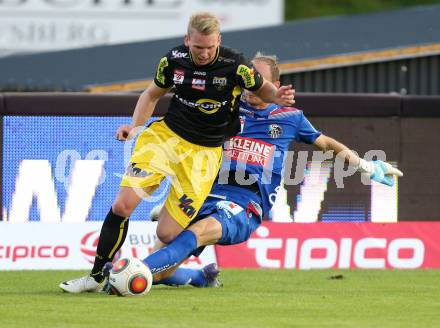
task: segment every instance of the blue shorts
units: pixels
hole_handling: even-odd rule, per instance
[[[218,199],[219,198],[208,197],[196,217],[191,223],[192,224],[208,217],[212,217],[218,220],[222,227],[222,238],[216,243],[222,245],[231,245],[240,243],[248,240],[250,236],[258,227],[261,223],[261,216],[254,212],[256,211],[249,210],[249,205],[245,208],[231,201]]]

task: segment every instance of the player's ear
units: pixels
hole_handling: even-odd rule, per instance
[[[219,34],[218,39],[218,43],[220,44],[222,39],[221,34]]]
[[[189,47],[189,36],[187,33],[184,38],[184,45],[187,47]]]

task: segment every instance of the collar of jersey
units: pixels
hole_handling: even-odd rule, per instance
[[[256,109],[251,106],[246,102],[242,102],[242,106],[247,110],[251,112],[252,112],[254,117],[268,117],[270,113],[271,112],[276,109],[280,108],[280,106],[276,104],[270,104],[264,109]]]
[[[195,62],[193,60],[191,52],[189,48],[190,47],[187,47],[189,55],[191,61],[194,66],[199,67],[206,67],[212,65],[216,63],[219,56],[220,49],[220,45],[217,49],[215,58],[214,58],[212,62],[208,64],[200,66],[195,64]]]

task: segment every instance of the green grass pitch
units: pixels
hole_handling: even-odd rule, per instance
[[[205,327],[339,327],[440,327],[440,271],[430,270],[407,271],[345,270],[332,271],[326,270],[307,271],[285,270],[224,270],[221,276],[225,287],[213,289],[201,289],[188,286],[176,288],[156,285],[147,296],[136,298],[110,296],[103,294],[87,294],[75,295],[64,293],[58,288],[58,283],[63,280],[77,277],[85,273],[77,271],[22,271],[10,272],[0,271],[0,327],[10,328],[21,327],[102,327],[106,328],[121,327],[125,328],[136,327]],[[329,279],[336,275],[342,275],[342,279]]]

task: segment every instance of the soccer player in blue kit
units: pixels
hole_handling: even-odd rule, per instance
[[[282,107],[278,105],[266,103],[250,91],[244,94],[245,102],[240,103],[240,112],[242,123],[242,132],[225,143],[224,156],[218,178],[201,209],[188,227],[171,242],[143,259],[154,275],[155,284],[180,285],[190,284],[199,287],[213,287],[221,285],[217,278],[219,271],[216,264],[211,264],[199,270],[181,268],[177,266],[191,255],[199,255],[205,246],[214,244],[229,245],[245,242],[261,223],[263,218],[268,215],[272,206],[269,195],[276,193],[275,189],[279,186],[282,180],[284,159],[290,143],[295,141],[314,145],[322,151],[332,150],[339,157],[357,168],[358,172],[368,175],[370,179],[390,186],[394,185],[394,176],[403,176],[402,172],[383,161],[364,161],[344,145],[316,130],[304,115],[302,111],[292,107]],[[266,80],[271,81],[276,87],[280,86],[280,74],[275,56],[265,56],[258,53],[252,61],[254,66]]]

